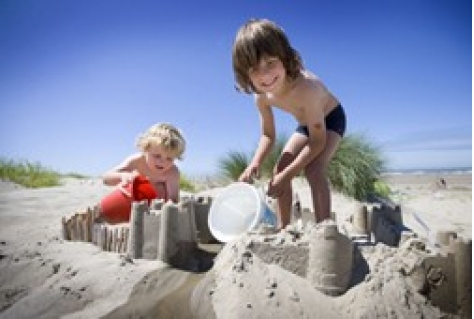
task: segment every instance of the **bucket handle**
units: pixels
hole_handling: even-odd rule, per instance
[[[123,184],[121,183],[117,185],[118,189],[125,195],[130,198],[132,197],[132,194],[126,189],[124,188],[132,182],[127,182],[129,183]]]
[[[253,179],[255,187],[256,187],[263,197],[264,200],[267,201],[266,189],[265,188],[266,183],[264,182],[260,179],[255,176],[254,175]]]
[[[135,178],[134,180],[126,183],[125,184],[121,183],[117,185],[118,189],[126,196],[130,198],[134,199],[133,197],[135,185]],[[162,185],[163,183],[164,199],[166,201],[168,201],[168,195],[166,185],[167,184],[163,182]],[[129,185],[132,184],[132,192],[131,192],[125,188],[125,187]]]
[[[260,194],[261,197],[264,201],[266,206],[267,205],[269,204],[269,197],[267,194],[267,190],[269,186],[269,184],[264,182],[260,179],[254,177],[254,183],[255,187]],[[270,207],[271,215],[271,216],[267,215],[263,217],[264,222],[268,224],[273,226],[273,228],[276,228],[278,224],[278,219],[275,211],[274,213]]]
[[[265,203],[268,204],[269,198],[269,197],[267,194],[267,192],[269,185],[270,184],[266,183],[260,179],[254,177],[254,184],[257,190],[260,194]]]

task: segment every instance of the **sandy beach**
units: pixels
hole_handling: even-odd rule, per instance
[[[395,201],[400,206],[403,225],[415,234],[396,248],[382,243],[359,245],[351,255],[354,259],[347,290],[334,296],[315,288],[318,278],[311,265],[318,262],[312,254],[315,238],[325,232],[322,226],[311,223],[311,215],[306,216],[304,227],[297,232],[288,229],[277,234],[252,232],[224,245],[219,243],[200,245],[196,254],[201,263],[198,269],[178,269],[158,260],[133,259],[124,254],[103,251],[91,243],[63,240],[61,230],[61,218],[81,212],[94,205],[111,190],[97,179],[80,180],[67,178],[62,186],[42,189],[26,189],[7,182],[0,182],[0,318],[387,318],[463,318],[455,309],[440,309],[436,304],[436,294],[418,287],[412,270],[416,270],[417,261],[434,253],[423,247],[436,243],[438,232],[452,232],[470,243],[472,236],[472,173],[432,175],[388,175],[384,177],[391,187]],[[348,221],[363,204],[337,193],[333,193],[333,210],[336,214],[335,225],[339,227]],[[299,180],[294,182],[304,210],[310,208],[309,188],[304,181]],[[216,197],[221,189],[216,187],[193,195]],[[440,178],[445,179],[445,185],[439,185]]]

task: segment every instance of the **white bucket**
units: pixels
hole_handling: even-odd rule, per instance
[[[264,223],[276,228],[276,217],[264,200],[264,194],[259,192],[256,187],[244,182],[236,182],[231,184],[221,191],[212,202],[208,219],[209,228],[213,236],[221,242],[228,242],[246,233],[247,231],[255,229],[260,224]]]

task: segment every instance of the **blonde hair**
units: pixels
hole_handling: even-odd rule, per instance
[[[162,147],[173,154],[176,158],[181,159],[184,152],[186,144],[184,139],[180,131],[172,125],[165,123],[160,124],[156,124],[151,127],[143,134],[138,137],[137,142],[137,147],[142,151],[148,151],[151,146],[154,145]]]
[[[278,57],[282,62],[290,79],[295,79],[303,68],[303,64],[300,55],[291,45],[282,28],[281,28],[273,22],[265,19],[251,19],[238,30],[233,46],[232,57],[233,67],[237,90],[247,93],[258,93],[252,83],[249,76],[249,70],[257,66],[261,58],[266,56],[271,57]]]

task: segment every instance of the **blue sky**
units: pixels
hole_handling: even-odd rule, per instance
[[[184,160],[177,163],[184,173],[191,176],[216,173],[219,159],[232,150],[252,152],[258,140],[260,128],[252,97],[235,91],[231,60],[231,47],[237,29],[250,18],[268,18],[282,26],[293,45],[301,54],[306,68],[317,74],[344,105],[348,115],[348,134],[362,134],[381,148],[391,169],[421,168],[470,167],[472,162],[472,18],[471,0],[428,0],[234,1],[173,1],[0,0],[0,157],[34,161],[63,172],[74,172],[97,175],[117,164],[126,156],[136,151],[135,142],[138,135],[156,122],[171,122],[182,130],[188,142]],[[277,130],[290,135],[297,124],[290,115],[276,112]]]

